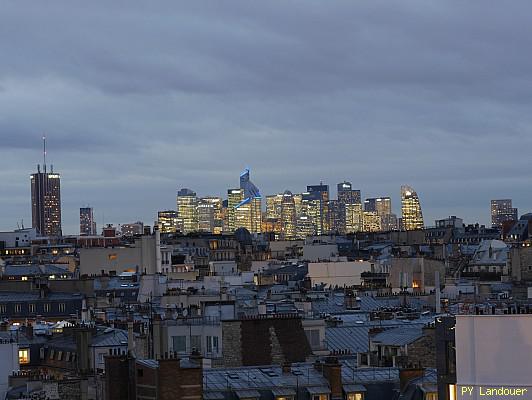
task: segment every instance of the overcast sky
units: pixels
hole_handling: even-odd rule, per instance
[[[139,220],[152,224],[158,209],[174,209],[177,188],[189,187],[201,195],[225,195],[227,188],[237,186],[240,170],[249,165],[252,179],[264,194],[304,190],[307,184],[329,183],[335,197],[336,183],[347,179],[367,197],[390,195],[398,213],[400,184],[412,185],[420,195],[426,223],[453,214],[472,222],[489,223],[489,199],[511,197],[521,213],[531,211],[532,77],[532,3],[528,1],[303,1],[93,1],[89,2],[1,0],[0,7],[0,230],[13,229],[22,218],[26,226],[31,225],[29,176],[42,161],[41,135],[48,136],[48,160],[62,176],[63,231],[78,233],[79,206],[93,205],[98,222],[124,223]]]

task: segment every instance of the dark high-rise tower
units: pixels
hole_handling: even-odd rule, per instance
[[[491,215],[492,227],[501,228],[505,222],[510,221],[518,221],[518,212],[517,208],[512,207],[512,199],[498,199],[496,200],[491,200]]]
[[[94,219],[93,208],[89,207],[81,207],[80,210],[80,235],[96,235],[96,223]]]
[[[44,151],[43,172],[38,164],[37,172],[31,175],[31,193],[32,215],[32,227],[37,229],[38,233],[43,236],[62,236],[61,220],[60,174],[54,173],[52,165],[48,173],[46,163],[46,138],[43,136]]]

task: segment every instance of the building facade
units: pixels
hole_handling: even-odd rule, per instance
[[[178,229],[178,215],[177,211],[173,210],[167,210],[163,211],[159,211],[157,218],[157,225],[161,233],[175,233]]]
[[[80,235],[86,235],[88,236],[97,235],[96,227],[96,223],[94,217],[93,208],[89,207],[81,207],[80,210]]]
[[[198,216],[197,211],[198,205],[198,200],[195,192],[187,188],[182,188],[184,189],[179,190],[177,196],[177,208],[178,216],[182,221],[184,234],[197,231],[198,229]]]
[[[53,168],[50,173],[46,171],[46,165],[44,165],[42,173],[38,165],[38,172],[31,175],[31,192],[32,214],[32,227],[37,229],[38,233],[42,236],[62,236],[61,216],[60,174],[53,172]]]
[[[501,229],[505,221],[517,221],[518,217],[518,212],[517,208],[512,208],[512,199],[500,199],[496,200],[491,200],[491,218],[492,226]]]

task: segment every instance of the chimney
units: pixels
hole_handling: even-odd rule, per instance
[[[134,330],[133,328],[134,324],[132,319],[130,318],[127,323],[128,337],[128,352],[130,356],[134,358],[136,357],[135,348],[135,343]]]
[[[287,362],[284,362],[282,365],[282,372],[283,374],[287,374],[291,373],[292,369],[291,367],[291,363]]]
[[[92,344],[93,327],[86,324],[75,326],[74,331],[74,335],[76,343],[77,363],[78,371],[83,375],[90,373],[91,369],[90,356],[90,347]]]
[[[156,266],[156,270],[157,274],[162,272],[162,268],[161,241],[160,232],[158,228],[159,227],[154,227],[155,237],[155,246]]]
[[[358,309],[359,307],[357,303],[356,296],[353,290],[351,289],[346,289],[344,296],[344,304],[347,310],[349,310]]]
[[[403,392],[403,391],[411,380],[417,378],[424,376],[424,370],[421,368],[410,368],[406,369],[402,369],[399,371],[400,387],[400,391]]]
[[[82,300],[81,320],[81,322],[86,323],[84,322],[89,322],[90,319],[88,310],[87,305],[86,299],[84,297]]]
[[[337,358],[335,357],[327,357],[323,366],[322,372],[324,377],[326,378],[329,384],[331,391],[331,399],[343,399],[342,374],[342,367]]]
[[[32,338],[33,340],[33,325],[32,327],[31,323],[28,323],[26,327],[26,331],[25,333],[27,338],[31,340]]]

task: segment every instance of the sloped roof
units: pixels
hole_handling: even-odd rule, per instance
[[[394,346],[402,346],[413,342],[418,339],[422,336],[422,331],[421,327],[415,326],[406,326],[404,327],[400,327],[387,329],[382,332],[378,333],[374,335],[370,338],[371,342],[385,345]]]

